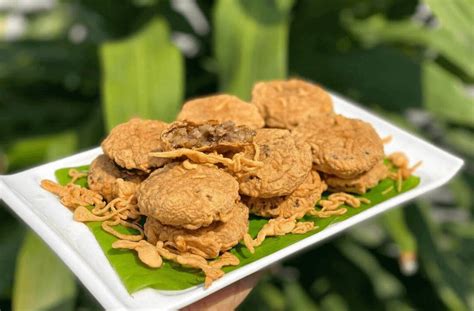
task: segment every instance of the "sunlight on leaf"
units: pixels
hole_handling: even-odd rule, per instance
[[[287,61],[289,14],[294,0],[255,1],[249,0],[219,0],[214,10],[214,43],[215,57],[217,58],[220,87],[221,91],[236,95],[247,101],[250,97],[251,88],[256,81],[263,80],[285,78],[287,74]]]
[[[15,277],[13,300],[13,310],[43,310],[60,306],[60,310],[73,310],[73,303],[76,293],[76,285],[74,277],[66,266],[62,262],[35,234],[30,231],[26,236],[24,243],[19,253]]]
[[[107,127],[109,130],[117,124],[128,121],[132,117],[138,117],[171,121],[175,118],[182,102],[184,90],[184,61],[180,52],[170,41],[170,31],[165,20],[156,18],[142,30],[126,40],[104,44],[101,49],[101,58],[103,73],[102,89],[103,93],[103,103]]]

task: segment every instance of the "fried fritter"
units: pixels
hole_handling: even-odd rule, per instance
[[[255,135],[255,131],[246,126],[236,126],[234,122],[230,121],[226,121],[222,123],[215,121],[208,121],[201,124],[185,121],[178,121],[171,124],[169,128],[162,133],[161,138],[166,150],[171,150],[183,148],[201,151],[217,150],[221,152],[241,149],[245,146],[251,144]]]
[[[309,210],[314,209],[314,206],[321,197],[321,195],[327,188],[326,184],[322,182],[318,173],[313,170],[308,175],[305,181],[293,192],[287,196],[269,198],[267,199],[246,197],[241,200],[249,207],[251,213],[264,217],[274,218],[279,217],[288,218],[293,217],[297,219],[303,218]]]
[[[244,125],[255,129],[264,127],[264,121],[257,108],[250,104],[245,102],[234,96],[228,95],[216,95],[214,96],[204,97],[188,101],[184,104],[182,109],[177,118],[178,121],[186,120],[196,123],[204,123],[210,120],[214,120],[222,123],[226,121],[232,121],[237,125]]]
[[[239,183],[241,193],[252,197],[267,198],[287,195],[291,193],[305,180],[311,169],[311,164],[312,160],[310,146],[302,141],[295,139],[288,130],[278,129],[258,129],[254,141],[257,147],[247,148],[246,154],[250,158],[263,162],[263,166],[237,176]]]
[[[197,229],[203,226],[208,226],[214,221],[228,221],[231,216],[231,212],[239,198],[237,181],[229,174],[214,166],[196,165],[189,169],[184,168],[181,164],[173,163],[155,171],[141,184],[137,194],[139,207],[142,214],[155,218],[163,224],[190,229]]]
[[[220,253],[230,249],[238,243],[248,231],[248,208],[241,203],[236,203],[230,214],[230,219],[225,223],[220,221],[214,222],[206,227],[202,227],[196,230],[191,230],[164,225],[152,217],[148,217],[144,227],[145,235],[150,243],[155,244],[159,241],[163,241],[165,245],[174,249],[182,253],[190,253],[198,255],[208,259],[217,257]]]
[[[120,166],[127,169],[136,169],[148,172],[153,168],[161,167],[171,160],[151,157],[150,158],[149,153],[155,151],[162,151],[161,132],[167,128],[167,124],[157,120],[146,120],[134,118],[129,121],[121,124],[112,129],[110,133],[101,145],[104,152],[107,156],[113,160]]]
[[[118,196],[118,185],[117,183],[118,179],[122,179],[124,184],[126,184],[130,192],[134,192],[138,187],[140,183],[147,176],[129,173],[120,168],[109,158],[105,155],[100,155],[91,163],[88,175],[88,188],[100,194],[109,202]]]
[[[329,189],[332,191],[350,192],[354,193],[363,194],[368,190],[374,187],[383,179],[387,178],[389,174],[389,168],[382,162],[380,162],[371,169],[365,173],[354,178],[348,179],[344,179],[336,176],[323,174],[323,178],[328,185]]]
[[[341,115],[328,115],[309,120],[297,127],[294,132],[296,136],[304,140],[311,146],[313,157],[313,163],[317,170],[328,174],[343,178],[353,178],[369,170],[382,160],[384,156],[384,152],[382,140],[370,124],[360,120],[347,118]]]
[[[295,79],[289,80],[279,80],[257,83],[254,87],[252,93],[252,103],[258,108],[260,113],[264,118],[267,127],[282,128],[293,128],[302,122],[313,117],[332,112],[333,108],[331,96],[320,87],[314,84],[304,81]]]

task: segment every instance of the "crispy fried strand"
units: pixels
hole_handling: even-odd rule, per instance
[[[220,256],[221,257],[209,263],[209,265],[215,268],[219,269],[225,266],[237,266],[240,262],[240,260],[234,255],[229,252],[226,252]]]
[[[71,176],[71,182],[70,180],[69,184],[75,184],[76,181],[81,178],[86,177],[87,177],[87,173],[82,173],[80,172],[76,169],[69,169],[68,174],[70,178]]]
[[[135,242],[127,240],[118,240],[113,243],[112,246],[115,249],[130,249],[135,250],[138,254],[139,259],[144,263],[150,267],[154,268],[158,268],[162,266],[162,259],[155,246],[151,244],[144,240],[138,241],[140,242]]]
[[[244,242],[251,253],[254,253],[254,248],[262,244],[266,237],[273,236],[280,236],[285,235],[289,233],[299,234],[303,234],[316,228],[315,227],[313,222],[299,222],[293,218],[284,218],[280,217],[278,218],[270,219],[269,222],[264,225],[257,235],[256,239],[252,240],[248,234],[244,238]]]
[[[182,148],[171,151],[150,153],[150,156],[161,158],[175,158],[186,157],[192,161],[196,163],[205,164],[221,164],[233,172],[246,172],[251,171],[263,165],[262,162],[246,158],[243,153],[239,153],[235,154],[232,158],[227,158],[222,155],[215,152],[211,153],[205,153],[200,151],[189,149]]]
[[[187,253],[185,254],[176,254],[165,248],[163,242],[159,241],[156,246],[156,248],[159,254],[166,259],[176,262],[182,265],[190,267],[199,269],[203,271],[205,275],[205,288],[207,288],[211,285],[214,280],[216,280],[224,275],[224,272],[220,268],[209,265],[206,260],[202,257],[192,254]]]

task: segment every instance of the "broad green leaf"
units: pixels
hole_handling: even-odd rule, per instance
[[[458,38],[470,45],[472,54],[474,47],[474,30],[473,26],[474,14],[474,4],[472,0],[452,0],[448,1],[442,0],[423,0],[430,7],[434,14],[438,19],[440,24]]]
[[[62,262],[32,231],[28,231],[17,258],[13,294],[13,310],[41,310],[57,308],[59,310],[73,310],[76,293],[76,284],[74,276]],[[20,142],[11,151],[11,159],[18,162],[17,165],[31,165],[31,155],[36,154],[37,158],[32,161],[53,160],[71,153],[78,148],[78,138],[76,132],[70,131],[59,134],[35,138]]]
[[[292,280],[287,280],[283,282],[283,294],[284,294],[287,307],[290,307],[295,310],[316,311],[318,310],[316,305],[311,299],[308,295],[304,288],[299,283]]]
[[[383,215],[383,222],[387,231],[389,235],[392,239],[399,247],[401,252],[416,252],[417,247],[415,238],[411,232],[408,228],[404,216],[404,209],[395,209]]]
[[[408,221],[411,229],[417,238],[421,263],[421,267],[426,271],[426,277],[430,279],[438,294],[449,310],[471,310],[474,305],[468,306],[469,296],[472,295],[472,287],[470,288],[468,284],[469,280],[465,278],[468,272],[463,269],[459,271],[454,270],[451,263],[452,257],[448,256],[440,251],[438,244],[442,235],[436,228],[427,209],[431,208],[426,202],[421,200],[417,202],[420,207],[411,206],[408,210]]]
[[[61,261],[35,234],[30,231],[26,236],[25,240],[19,254],[15,276],[14,291],[12,300],[13,310],[42,310],[54,308],[58,308],[58,310],[73,310],[73,300],[76,294],[76,285],[75,280],[69,270]]]
[[[470,77],[474,79],[474,62],[472,61],[474,50],[474,42],[464,40],[444,27],[434,29],[430,29],[420,23],[410,19],[398,21],[390,21],[381,15],[375,15],[364,20],[356,20],[348,14],[343,14],[343,21],[348,31],[352,33],[366,45],[370,47],[383,43],[401,43],[416,46],[423,46],[434,50],[444,56],[461,70],[465,72]]]
[[[162,18],[155,18],[144,29],[127,39],[120,41],[107,43],[102,46],[100,52],[103,74],[102,88],[106,125],[109,130],[117,124],[128,121],[132,117],[136,116],[145,118],[158,119],[171,122],[175,117],[182,102],[184,89],[184,62],[181,53],[170,41],[170,33],[167,23]]]
[[[351,261],[364,272],[371,281],[374,289],[378,297],[383,300],[391,298],[395,298],[401,296],[403,289],[402,285],[398,279],[387,271],[379,264],[377,260],[370,252],[354,243],[352,243],[347,240],[342,240],[337,244],[342,253]]]
[[[214,21],[214,50],[217,61],[220,87],[221,91],[233,94],[247,100],[250,98],[251,89],[257,80],[282,79],[287,76],[287,57],[289,14],[294,0],[272,0],[264,1],[242,0],[219,0],[215,8],[213,17]]]
[[[461,80],[444,69],[432,61],[425,61],[422,67],[422,79],[423,101],[426,108],[438,117],[447,121],[469,126],[474,126],[474,97],[469,96]]]
[[[142,264],[134,252],[127,250],[118,250],[111,247],[116,238],[102,230],[100,223],[92,222],[87,224],[112,265],[118,274],[128,291],[132,293],[147,287],[164,290],[182,290],[203,283],[204,279],[203,275],[195,270],[181,267],[173,263],[167,262],[159,269],[151,269]],[[386,178],[364,196],[370,200],[371,204],[364,204],[358,209],[348,207],[348,212],[341,216],[322,219],[311,217],[304,217],[308,221],[313,221],[318,226],[316,230],[300,235],[292,234],[284,236],[267,238],[262,245],[257,248],[252,255],[244,246],[240,244],[233,248],[231,252],[239,258],[240,264],[235,267],[225,267],[224,271],[229,272],[273,253],[285,247],[323,230],[330,224],[344,220],[369,208],[374,205],[397,195],[394,185],[395,181]],[[250,216],[249,232],[252,236],[256,236],[258,232],[268,220],[255,216]],[[403,182],[402,192],[407,191],[419,185],[419,177],[412,176]],[[59,183],[65,184],[71,180],[68,174],[69,167],[56,171],[56,177]],[[118,226],[117,230],[125,232],[132,232],[132,230]],[[384,195],[382,192],[392,186],[392,190]],[[87,171],[87,166],[77,168],[83,171]],[[84,186],[85,179],[79,182]]]
[[[458,128],[453,128],[445,131],[445,141],[457,151],[471,158],[474,158],[474,133],[468,129]],[[471,117],[474,118],[474,116]]]
[[[9,147],[6,153],[10,170],[14,170],[21,167],[26,167],[49,160],[52,160],[72,153],[78,146],[78,138],[76,132],[71,131],[61,133],[27,138],[16,141]]]

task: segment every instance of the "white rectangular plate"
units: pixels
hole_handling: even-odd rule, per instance
[[[339,96],[333,94],[334,106],[337,112],[349,117],[358,118],[371,123],[382,137],[393,135],[393,141],[385,147],[387,153],[399,150],[406,152],[413,164],[422,159],[423,165],[415,172],[421,179],[420,186],[386,201],[341,222],[332,225],[322,231],[259,260],[226,274],[206,290],[200,285],[184,291],[160,291],[152,289],[144,289],[130,295],[109,263],[93,235],[84,224],[73,221],[71,212],[59,203],[56,197],[41,189],[39,184],[42,179],[54,179],[54,172],[60,168],[89,164],[101,152],[100,148],[84,152],[13,175],[0,177],[0,196],[21,219],[25,222],[53,249],[106,309],[130,309],[159,307],[169,309],[177,309],[192,303],[288,256],[337,234],[346,229],[417,197],[446,183],[456,174],[463,164],[462,160],[394,126]]]

